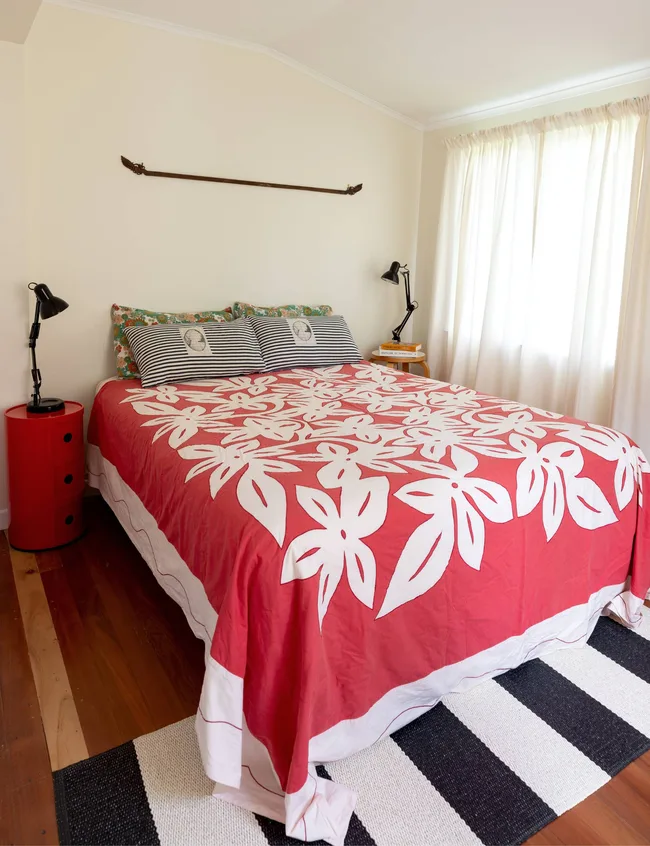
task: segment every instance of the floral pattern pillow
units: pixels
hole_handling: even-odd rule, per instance
[[[138,368],[128,342],[125,332],[125,327],[134,326],[152,325],[162,323],[177,324],[232,321],[234,316],[230,307],[223,310],[189,313],[162,313],[112,304],[111,313],[113,328],[113,334],[117,373],[120,378],[128,379],[139,376]]]
[[[241,302],[234,302],[234,314],[235,318],[255,316],[262,317],[291,317],[314,316],[331,316],[333,312],[332,307],[328,305],[307,306],[305,305],[295,305],[291,304],[274,307],[263,307]]]

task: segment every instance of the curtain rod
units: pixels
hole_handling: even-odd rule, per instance
[[[352,186],[348,185],[346,189],[334,189],[297,185],[217,177],[196,175],[150,170],[145,167],[143,163],[135,163],[121,155],[121,163],[135,174],[149,176],[222,183],[306,191],[346,195],[353,195],[362,190],[363,184]]]

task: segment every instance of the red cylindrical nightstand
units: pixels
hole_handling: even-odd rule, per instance
[[[83,406],[75,402],[66,402],[64,411],[47,414],[28,414],[24,404],[5,410],[8,465],[10,510],[9,540],[12,546],[23,550],[36,551],[60,546],[75,540],[83,532],[82,503],[84,479]]]

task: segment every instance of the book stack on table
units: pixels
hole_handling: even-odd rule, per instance
[[[405,359],[418,357],[422,355],[422,344],[416,343],[387,342],[380,345],[379,350],[379,354],[399,358]]]

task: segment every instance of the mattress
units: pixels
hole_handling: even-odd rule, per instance
[[[377,742],[434,706],[440,699],[552,650],[584,645],[601,613],[610,613],[626,625],[635,626],[650,585],[649,524],[646,506],[649,466],[637,446],[621,433],[455,386],[366,363],[143,388],[137,380],[109,381],[97,392],[89,429],[89,481],[100,489],[165,590],[180,603],[193,630],[206,644],[206,674],[195,723],[205,771],[215,783],[215,795],[285,823],[288,836],[342,845],[356,798],[348,788],[319,777],[315,765],[344,758]]]

